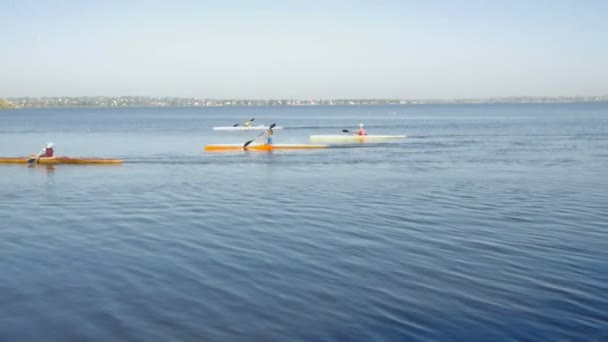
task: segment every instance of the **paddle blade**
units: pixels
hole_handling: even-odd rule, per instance
[[[243,146],[243,148],[244,148],[246,149],[249,144],[250,144],[255,140],[250,140],[246,142]]]
[[[33,157],[27,160],[28,164],[31,164],[35,162],[42,156],[42,152],[40,153],[34,157]]]
[[[342,132],[345,133],[349,133],[350,131],[346,129],[342,129]]]
[[[255,120],[255,118],[251,118],[250,120],[243,122],[243,124],[248,124],[246,123],[251,122]],[[233,127],[236,127],[240,125],[239,123],[235,124],[234,123]]]
[[[276,125],[276,123],[274,123],[270,125],[269,128],[269,129],[273,129]]]

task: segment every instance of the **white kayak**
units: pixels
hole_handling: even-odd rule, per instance
[[[258,130],[264,130],[269,129],[269,126],[259,125],[255,125],[257,126],[223,126],[213,127],[213,130],[220,131],[239,131]],[[283,127],[279,126],[275,126],[272,130],[283,129]]]
[[[329,142],[340,143],[338,142],[347,143],[352,142],[352,143],[375,142],[379,142],[389,140],[403,139],[407,137],[406,135],[365,135],[361,136],[356,134],[344,134],[340,135],[310,135],[310,142]]]

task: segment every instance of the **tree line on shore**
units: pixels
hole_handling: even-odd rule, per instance
[[[112,97],[96,96],[68,97],[32,97],[0,98],[0,109],[7,108],[54,108],[77,107],[195,107],[218,106],[290,106],[313,105],[404,105],[427,104],[494,104],[509,103],[513,104],[522,103],[563,103],[586,102],[608,102],[608,95],[601,96],[528,96],[460,99],[358,99],[212,99],[165,97],[131,96]]]

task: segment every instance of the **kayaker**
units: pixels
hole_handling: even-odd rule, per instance
[[[366,131],[364,127],[363,123],[360,123],[359,125],[359,129],[357,133],[358,135],[362,136],[367,135]]]
[[[268,128],[266,131],[266,143],[267,145],[271,145],[273,144],[273,140],[272,138],[273,134],[273,130],[272,128]]]
[[[38,157],[53,157],[54,153],[54,148],[53,150],[54,144],[51,142],[50,142],[46,144],[46,145],[39,154]]]

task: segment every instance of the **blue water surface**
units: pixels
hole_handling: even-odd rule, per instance
[[[608,340],[608,103],[586,104],[245,107],[185,108],[53,109],[0,111],[0,157],[35,154],[50,140],[60,156],[124,158],[123,165],[0,165],[0,340],[97,340],[284,341],[307,340],[365,341],[442,340]],[[274,143],[306,143],[312,134],[339,134],[364,122],[369,134],[407,134],[407,139],[382,143],[345,145],[323,150],[259,152],[204,153],[206,143],[245,143],[259,132],[216,132],[211,127],[238,123],[252,118],[259,124],[275,123],[286,128],[275,132]]]

